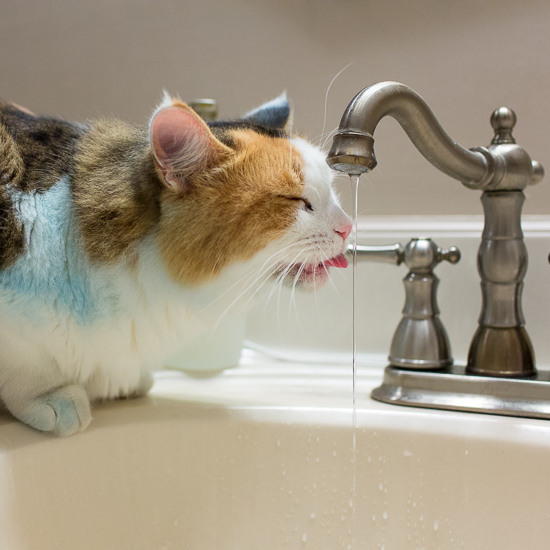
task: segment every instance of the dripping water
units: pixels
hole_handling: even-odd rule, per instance
[[[352,398],[353,420],[352,462],[353,472],[352,497],[353,507],[353,514],[352,519],[355,520],[356,475],[356,433],[357,425],[356,402],[356,372],[357,350],[356,332],[357,326],[356,290],[357,282],[357,229],[358,207],[358,191],[359,175],[350,175],[351,191],[353,206],[353,217],[352,221],[353,225],[353,248],[352,271]]]

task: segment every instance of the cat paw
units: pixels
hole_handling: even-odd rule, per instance
[[[39,430],[53,433],[60,436],[66,436],[84,430],[92,420],[89,397],[83,387],[76,385],[68,385],[33,399],[18,416],[25,423]]]

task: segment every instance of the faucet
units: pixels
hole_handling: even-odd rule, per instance
[[[408,86],[395,82],[381,82],[365,88],[354,97],[345,110],[326,161],[334,169],[354,176],[372,170],[378,165],[374,152],[374,133],[377,125],[383,117],[390,116],[397,120],[421,154],[432,164],[447,175],[462,182],[466,187],[483,191],[481,198],[485,215],[485,223],[478,255],[478,271],[481,279],[482,307],[478,325],[469,348],[466,374],[491,377],[528,378],[536,376],[534,352],[527,332],[521,306],[521,298],[524,277],[527,267],[527,252],[521,228],[521,210],[525,197],[523,191],[526,186],[538,183],[544,175],[542,165],[530,158],[526,151],[515,142],[512,132],[516,122],[516,114],[510,109],[502,107],[493,112],[491,119],[494,137],[489,147],[464,148],[451,139],[441,126],[423,98]]]
[[[550,371],[536,371],[533,347],[526,330],[521,305],[523,281],[527,267],[527,253],[521,228],[521,210],[525,197],[522,190],[544,178],[544,171],[540,163],[531,159],[525,150],[517,144],[512,134],[516,121],[516,113],[505,107],[495,110],[490,119],[495,134],[489,147],[463,148],[447,135],[424,100],[412,89],[397,82],[380,82],[359,92],[346,108],[327,158],[328,164],[334,169],[354,176],[375,169],[374,132],[382,117],[391,116],[398,121],[421,154],[444,173],[460,181],[468,188],[481,190],[485,221],[477,262],[481,283],[482,305],[478,325],[471,342],[466,366],[454,365],[449,355],[445,365],[438,366],[426,361],[424,352],[414,361],[402,334],[410,336],[411,332],[396,330],[390,354],[390,365],[385,368],[383,383],[372,391],[371,396],[379,401],[401,405],[525,417],[550,419]],[[418,292],[421,288],[409,286],[409,296],[416,299],[424,295],[423,303],[414,303],[423,310],[428,295],[435,299],[435,294]],[[369,251],[370,256],[378,256],[382,259],[399,258],[401,253],[394,246],[381,254],[377,251]],[[399,361],[392,361],[394,348],[405,352]],[[405,322],[409,311],[406,301],[404,312]],[[415,335],[412,342],[418,344],[419,340]],[[433,306],[430,311],[438,315]]]

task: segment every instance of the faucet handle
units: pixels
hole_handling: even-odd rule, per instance
[[[443,249],[439,248],[438,251],[438,256],[442,262],[444,260],[452,264],[456,264],[460,260],[461,256],[460,250],[456,247],[453,246],[447,249]]]
[[[391,263],[398,266],[404,263],[408,266],[411,271],[420,272],[429,272],[433,270],[437,264],[444,260],[454,264],[460,260],[460,251],[455,246],[448,249],[443,249],[437,246],[431,239],[422,237],[414,238],[404,248],[401,243],[397,243],[389,245],[356,245],[358,260],[372,261],[376,262]],[[349,253],[353,253],[353,245],[349,244],[347,250]]]
[[[357,245],[357,258],[361,260],[391,263],[398,265],[405,263],[410,270],[404,280],[406,297],[402,318],[394,334],[391,345],[389,359],[391,366],[424,370],[440,369],[453,364],[447,333],[439,317],[439,311],[436,300],[436,291],[439,280],[432,270],[443,260],[456,264],[460,258],[460,252],[455,246],[445,250],[437,246],[430,238],[413,238],[404,248],[400,243],[378,246]],[[353,246],[349,245],[348,252],[353,251]]]
[[[517,121],[517,117],[515,113],[512,109],[505,107],[500,107],[493,112],[490,119],[491,125],[494,131],[494,138],[493,136],[492,144],[516,143],[515,139],[512,135],[512,131]]]
[[[440,319],[436,298],[436,293],[439,280],[432,270],[443,260],[454,264],[460,260],[460,251],[455,247],[445,249],[439,248],[430,238],[414,238],[405,246],[404,262],[410,270],[404,280],[406,298],[402,318],[394,334],[390,348],[389,361],[392,366],[411,369],[426,370],[440,369],[450,366],[453,362],[447,333]]]
[[[404,262],[409,268],[411,272],[420,273],[431,273],[440,262],[444,260],[454,264],[460,260],[460,251],[455,246],[448,249],[443,249],[437,246],[430,238],[419,237],[412,239],[406,246],[404,252]]]
[[[493,146],[515,144],[516,142],[512,132],[517,121],[517,117],[513,110],[507,107],[500,107],[494,110],[491,116],[491,125],[495,133],[490,145]],[[541,163],[535,160],[529,160],[523,164],[523,169],[526,176],[527,185],[534,185],[540,182],[544,176],[544,169]],[[486,152],[482,151],[483,148],[474,148],[487,156]],[[512,172],[517,167],[513,166],[507,171]],[[529,162],[530,161],[531,167],[529,170]]]
[[[405,250],[401,243],[396,243],[389,245],[357,245],[356,247],[358,260],[362,260],[389,263],[400,265],[404,259],[404,252]],[[347,250],[348,252],[352,253],[354,249],[353,245],[349,244]]]

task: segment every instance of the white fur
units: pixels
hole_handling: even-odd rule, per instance
[[[305,185],[304,196],[313,207],[313,212],[301,211],[296,222],[287,236],[286,241],[307,237],[310,243],[311,256],[309,261],[313,263],[325,261],[342,253],[342,239],[336,232],[342,227],[351,225],[350,218],[342,209],[332,185],[334,174],[325,161],[325,155],[317,147],[302,139],[296,138],[292,140],[294,146],[300,153],[304,161],[304,175]],[[306,250],[298,259],[304,262]]]
[[[321,152],[303,140],[297,138],[292,142],[305,161],[305,196],[315,211],[301,210],[294,225],[284,238],[269,245],[249,262],[238,262],[228,268],[216,279],[198,289],[181,287],[171,280],[164,269],[153,233],[143,240],[137,248],[137,264],[125,259],[112,266],[91,265],[80,249],[80,236],[75,222],[68,178],[64,178],[44,194],[13,194],[25,231],[28,249],[15,265],[0,274],[0,397],[15,416],[38,429],[66,435],[85,428],[91,420],[89,401],[145,393],[151,385],[150,370],[161,368],[164,362],[204,331],[211,329],[222,315],[238,312],[281,264],[302,261],[317,263],[342,253],[345,247],[336,229],[350,220],[339,206],[331,186],[332,175]]]

